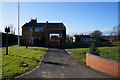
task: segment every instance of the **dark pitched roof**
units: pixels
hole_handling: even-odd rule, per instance
[[[109,43],[109,40],[104,39],[100,39],[100,41],[108,41]]]
[[[90,35],[75,35],[76,38],[76,36],[83,37],[90,37]]]
[[[22,28],[26,28],[37,27],[46,27],[46,29],[50,30],[50,29],[54,30],[55,29],[66,29],[66,28],[63,23],[25,23],[22,27]]]

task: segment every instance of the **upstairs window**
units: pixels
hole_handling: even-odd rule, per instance
[[[35,37],[35,39],[37,39],[41,40],[41,37]]]
[[[29,30],[30,32],[28,33],[32,34],[33,29],[31,27]]]
[[[31,31],[34,29],[30,28],[30,32]]]
[[[38,32],[43,32],[44,31],[43,28],[35,28],[35,31]]]

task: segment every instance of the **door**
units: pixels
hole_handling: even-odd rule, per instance
[[[30,37],[29,40],[29,45],[33,45],[33,37]]]

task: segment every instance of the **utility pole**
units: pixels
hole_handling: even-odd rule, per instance
[[[20,51],[20,41],[19,34],[20,36],[19,25],[19,17],[20,19],[19,14],[19,0],[18,3],[18,51]]]

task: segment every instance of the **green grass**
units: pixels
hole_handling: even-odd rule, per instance
[[[98,47],[99,51],[99,55],[103,57],[112,59],[116,60],[120,60],[118,53],[118,46],[113,46],[115,47]],[[89,53],[89,48],[76,48],[74,49],[66,49],[66,51],[68,51],[72,52],[71,55],[76,58],[80,60],[84,63],[86,63],[86,54],[82,54],[85,53]]]
[[[36,67],[34,66],[37,66],[39,62],[42,57],[46,52],[47,48],[41,47],[28,47],[26,50],[25,46],[21,46],[20,49],[19,53],[18,51],[18,47],[16,46],[12,47],[9,47],[9,54],[7,55],[5,55],[5,50],[7,49],[2,49],[2,77],[3,79],[16,77],[17,76],[19,75],[27,72],[34,68]]]
[[[80,60],[85,63],[86,63],[86,54],[83,54],[89,52],[89,48],[75,48],[73,49],[66,49],[66,51],[68,51],[72,52],[71,55],[76,58]]]

